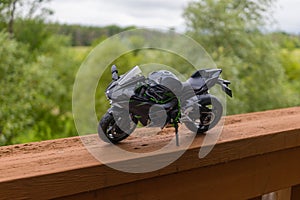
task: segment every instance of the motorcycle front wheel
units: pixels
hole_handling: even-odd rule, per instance
[[[185,122],[184,123],[188,129],[195,133],[200,134],[205,132],[211,129],[217,125],[221,118],[223,113],[223,107],[220,101],[216,97],[211,95],[207,95],[207,96],[200,98],[199,103],[202,107],[199,107],[200,115],[191,113],[188,116],[190,120]]]
[[[112,114],[107,112],[101,119],[98,126],[98,134],[101,140],[105,141],[104,142],[111,143],[115,144],[125,139],[135,130],[137,122],[136,121],[136,120],[131,121],[129,126],[130,126],[128,131],[124,131],[120,128],[118,126]]]

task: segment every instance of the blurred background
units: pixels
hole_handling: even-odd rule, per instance
[[[72,116],[72,89],[76,73],[84,59],[95,46],[109,37],[120,32],[140,27],[165,28],[190,36],[202,45],[211,56],[219,68],[223,69],[223,78],[231,80],[234,98],[227,101],[227,114],[233,114],[250,112],[294,106],[300,106],[300,18],[298,10],[300,4],[299,0],[190,0],[166,1],[156,0],[113,0],[109,1],[99,0],[74,1],[68,0],[0,0],[0,145],[5,145],[73,136],[77,135]],[[119,58],[112,63],[119,65],[120,73],[124,73],[135,65],[139,65],[151,60],[171,66],[182,66],[182,72],[189,75],[191,71],[185,71],[187,65],[186,61],[175,56],[163,59],[163,52],[155,51],[151,52],[135,51]],[[103,93],[105,88],[99,86],[95,96],[97,104],[96,109],[100,118],[109,106]],[[111,76],[104,76],[101,81],[108,84]],[[140,42],[139,38],[132,38],[132,42]],[[123,48],[117,45],[109,49]]]

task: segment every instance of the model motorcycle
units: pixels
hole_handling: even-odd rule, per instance
[[[112,76],[112,81],[107,88],[105,93],[107,98],[110,102],[111,107],[101,119],[98,126],[98,133],[100,138],[106,142],[117,143],[128,137],[135,129],[139,121],[143,126],[154,127],[164,127],[168,125],[173,125],[175,129],[176,139],[176,144],[179,145],[178,138],[178,123],[184,123],[189,130],[198,134],[206,132],[217,125],[221,118],[223,113],[223,108],[219,99],[209,93],[209,89],[218,84],[226,94],[232,97],[232,91],[228,86],[230,82],[220,78],[221,69],[206,69],[197,71],[185,82],[181,82],[172,72],[164,70],[156,71],[149,74],[147,78],[143,76],[139,67],[137,66],[122,76],[118,76],[118,71],[116,66],[112,66],[111,70]]]

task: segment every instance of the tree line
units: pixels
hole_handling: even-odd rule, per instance
[[[134,26],[124,27],[125,28],[115,25],[111,25],[103,27],[88,26],[76,25],[61,24],[57,23],[52,23],[54,24],[47,24],[49,30],[56,34],[68,36],[71,38],[71,45],[74,46],[90,46],[96,43],[98,42],[96,41],[102,40],[108,37],[112,36],[121,32],[135,28]]]

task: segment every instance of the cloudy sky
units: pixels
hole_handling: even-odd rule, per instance
[[[180,31],[185,30],[184,21],[182,17],[183,8],[185,7],[190,0],[76,0],[78,1],[70,0],[52,0],[50,7],[54,10],[55,14],[51,18],[51,20],[70,24],[79,24],[101,26],[114,24],[122,26],[126,26],[133,25],[137,26],[158,28],[173,27]],[[275,14],[275,18],[278,22],[278,25],[274,28],[289,32],[296,33],[300,33],[300,0],[278,0],[278,5]]]

